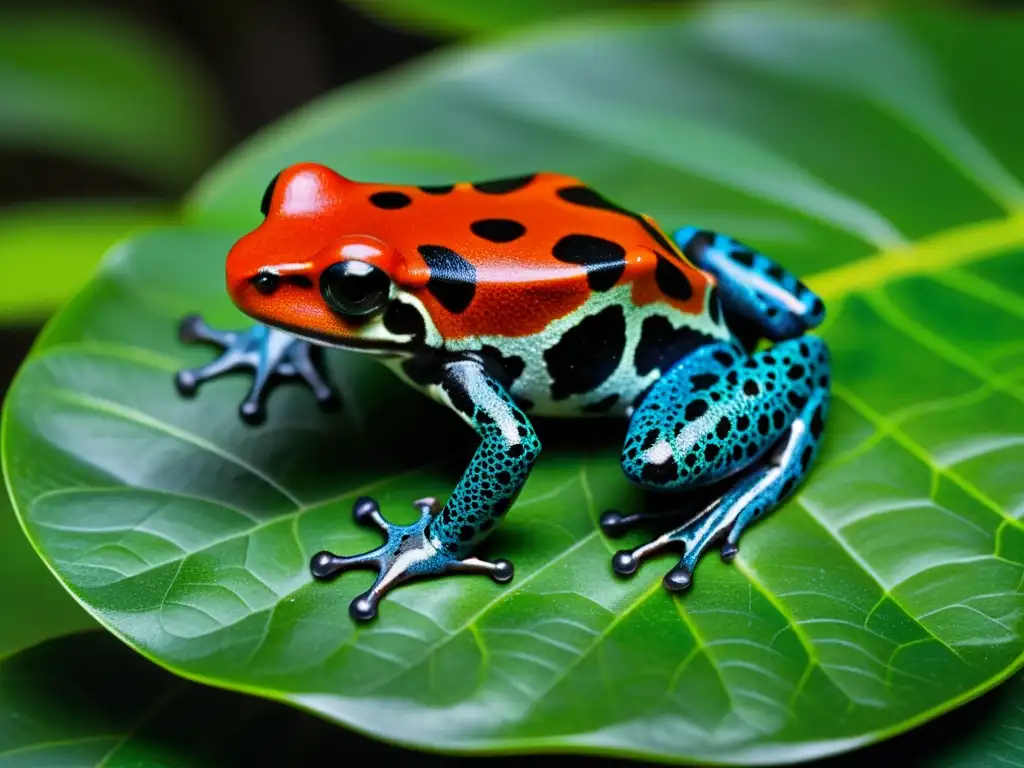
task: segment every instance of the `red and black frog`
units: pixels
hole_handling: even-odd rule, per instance
[[[332,402],[332,388],[313,363],[313,346],[342,348],[373,355],[409,384],[450,408],[478,434],[481,443],[447,501],[419,500],[420,520],[408,526],[391,525],[371,498],[359,498],[353,511],[358,522],[379,527],[387,542],[368,553],[344,555],[323,551],[311,556],[312,576],[323,581],[352,568],[376,568],[374,585],[352,602],[350,612],[356,620],[372,619],[385,592],[412,578],[462,572],[487,574],[501,583],[513,578],[511,562],[486,562],[472,554],[513,505],[542,449],[530,417],[619,417],[629,424],[620,462],[628,479],[653,492],[715,491],[697,515],[646,545],[614,555],[612,569],[622,576],[633,574],[644,556],[673,545],[684,548],[680,562],[663,577],[666,589],[687,590],[697,561],[714,544],[729,561],[747,527],[786,500],[809,472],[819,450],[830,398],[829,352],[824,341],[806,333],[824,320],[824,303],[792,274],[764,255],[724,235],[689,226],[667,236],[651,218],[622,208],[575,178],[550,172],[482,182],[420,187],[352,181],[319,164],[301,163],[281,171],[265,189],[262,224],[235,243],[226,260],[227,288],[234,303],[259,323],[248,330],[222,333],[193,315],[181,322],[182,339],[217,344],[224,352],[209,365],[177,374],[179,392],[192,395],[201,383],[234,368],[252,368],[254,382],[239,411],[249,423],[263,420],[265,393],[280,378],[302,378],[324,404]],[[607,512],[600,521],[607,535],[618,535],[643,516]]]

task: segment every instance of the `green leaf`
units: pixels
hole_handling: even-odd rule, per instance
[[[422,33],[445,36],[462,34],[499,32],[592,11],[618,7],[653,4],[642,0],[530,0],[492,0],[486,3],[475,0],[346,0],[351,4],[367,14],[398,28],[407,28]]]
[[[119,18],[91,12],[48,10],[36,13],[7,10],[0,12],[0,149],[28,149],[122,170],[142,180],[175,188],[191,182],[219,150],[221,114],[195,63],[169,42]]]
[[[3,608],[3,618],[0,622],[0,659],[45,640],[96,625],[94,621],[72,598],[48,570],[30,546],[19,526],[6,494],[0,495],[0,604]],[[0,723],[6,716],[0,711]]]
[[[94,270],[102,256],[113,244],[139,230],[172,222],[176,216],[162,206],[150,203],[130,201],[126,202],[96,202],[35,204],[0,210],[0,257],[5,263],[4,278],[0,283],[0,322],[44,319],[61,303],[82,286]]]
[[[282,765],[302,765],[321,762],[326,754],[352,761],[414,760],[418,766],[431,767],[451,764],[444,756],[413,754],[372,742],[282,705],[185,682],[152,665],[107,634],[85,633],[50,641],[0,662],[0,766],[102,765],[111,768],[159,765],[168,768],[250,766],[254,761]],[[922,768],[1001,768],[1014,763],[1022,744],[1017,724],[1024,691],[1024,674],[962,710],[885,744],[816,764],[813,768],[852,768],[874,762],[900,764]],[[515,766],[522,761],[514,756],[503,760],[491,758],[464,761],[466,765]],[[552,757],[531,760],[539,768],[565,764],[563,759]],[[915,761],[907,764],[906,755],[915,754]],[[595,759],[585,765],[607,765]]]
[[[1020,465],[1024,454],[1024,213],[1022,124],[1004,96],[1019,91],[1022,23],[939,15],[907,17],[769,15],[726,10],[691,17],[649,16],[584,29],[575,24],[442,57],[313,105],[243,148],[207,179],[190,201],[191,228],[150,233],[119,249],[100,276],[56,318],[18,378],[7,405],[3,449],[19,512],[44,557],[100,621],[147,655],[191,677],[286,701],[389,741],[459,752],[595,752],[680,761],[767,763],[807,759],[885,738],[973,698],[1021,666],[1024,558]],[[329,359],[349,408],[328,418],[297,387],[276,392],[267,425],[255,431],[237,422],[236,409],[249,384],[241,377],[211,384],[191,403],[173,393],[173,371],[211,358],[174,340],[177,321],[185,312],[202,311],[217,325],[243,326],[223,290],[223,257],[236,236],[259,221],[259,200],[272,173],[298,159],[326,162],[352,178],[434,183],[551,168],[580,176],[625,205],[649,212],[669,228],[690,223],[726,231],[772,253],[822,293],[831,308],[825,334],[835,358],[835,396],[825,453],[798,496],[748,533],[732,566],[709,557],[699,568],[693,593],[674,599],[659,586],[670,559],[653,561],[627,582],[612,577],[608,559],[621,544],[603,539],[594,520],[605,507],[630,509],[643,502],[618,469],[621,424],[544,425],[544,454],[515,508],[481,554],[510,558],[518,575],[507,587],[470,577],[412,584],[393,593],[373,626],[353,627],[346,605],[372,578],[356,573],[330,585],[311,583],[306,564],[315,550],[358,552],[378,542],[349,518],[353,498],[372,489],[392,519],[413,519],[412,499],[449,492],[474,443],[468,430],[368,358],[338,352]]]

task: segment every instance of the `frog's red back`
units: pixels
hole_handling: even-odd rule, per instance
[[[524,336],[539,332],[552,321],[574,312],[596,293],[629,284],[635,306],[661,301],[691,315],[705,312],[711,278],[690,263],[651,218],[625,210],[570,176],[541,173],[495,181],[421,187],[351,181],[318,164],[299,164],[283,171],[264,199],[265,222],[236,246],[228,263],[228,285],[239,288],[261,268],[299,265],[314,284],[317,273],[342,258],[364,258],[385,270],[400,289],[414,295],[423,304],[443,338],[456,339],[471,336]]]

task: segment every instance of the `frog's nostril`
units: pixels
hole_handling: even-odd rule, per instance
[[[264,295],[270,295],[280,286],[280,278],[277,274],[266,271],[262,271],[250,278],[250,282],[257,291]]]

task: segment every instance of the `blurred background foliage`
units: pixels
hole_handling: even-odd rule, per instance
[[[575,14],[626,7],[635,10],[680,3],[672,0],[219,0],[210,3],[171,0],[5,0],[0,9],[0,261],[5,268],[0,287],[0,395],[5,389],[47,316],[84,283],[108,247],[139,229],[176,220],[178,200],[206,169],[242,140],[319,95],[396,66],[458,39],[496,35]],[[168,738],[232,711],[231,731],[280,735],[277,745],[304,733],[306,746],[279,753],[282,759],[315,759],[322,749],[377,758],[390,749],[338,731],[291,710],[231,694],[201,694],[189,683],[173,715],[174,728],[150,737],[126,734],[140,765],[241,764],[270,746],[267,738],[250,741],[246,756],[225,748],[224,729],[185,746]],[[91,641],[44,646],[0,693],[29,697],[54,727],[66,727],[87,707],[101,720],[125,709],[105,684],[114,676],[157,694],[171,685],[166,674],[151,668],[111,638],[97,633]],[[1020,733],[1022,677],[1009,685],[896,741],[827,763],[831,767],[899,758],[904,765],[1018,765],[1023,748],[1005,736]],[[19,650],[95,625],[48,573],[24,541],[5,499],[0,499],[0,664]],[[1022,12],[1020,0],[933,0],[927,4],[965,5],[980,13]],[[68,698],[68,676],[87,658],[104,674],[83,677]],[[897,0],[801,0],[843,6],[908,6]],[[992,762],[977,756],[988,748]]]
[[[367,14],[394,28],[413,30],[443,38],[448,38],[471,34],[499,33],[544,21],[564,18],[580,13],[627,7],[637,9],[676,4],[673,0],[523,0],[500,2],[482,2],[478,0],[448,0],[442,3],[435,0],[350,0],[351,4]]]
[[[36,327],[85,280],[110,244],[138,229],[174,220],[179,198],[205,170],[246,137],[321,94],[394,67],[454,40],[485,37],[571,16],[627,8],[635,12],[688,3],[684,0],[262,0],[207,3],[170,0],[6,0],[0,6],[0,256],[7,270],[0,288],[0,324]],[[780,5],[822,4],[847,7],[906,6],[915,2],[878,0],[779,0]],[[1016,0],[923,0],[926,4],[967,5],[985,11],[1015,8]],[[34,332],[4,336],[21,351]]]
[[[223,0],[213,3],[164,0],[6,0],[0,6],[0,256],[6,269],[0,288],[0,323],[6,327],[0,372],[10,372],[40,323],[85,280],[107,247],[132,231],[175,219],[180,196],[224,153],[250,135],[321,94],[394,67],[456,40],[505,34],[527,26],[584,14],[627,8],[633,12],[688,3],[684,0]],[[925,5],[966,5],[983,12],[1017,9],[1018,0],[775,0],[782,6],[809,4],[862,7]],[[11,326],[28,327],[27,332],[10,333]]]
[[[567,18],[580,14],[627,8],[634,12],[687,4],[685,0],[500,0],[496,2],[481,0],[348,0],[352,5],[392,28],[410,30],[444,39],[468,36],[493,35],[539,23]],[[809,5],[854,8],[911,6],[916,3],[931,6],[944,5],[948,6],[963,5],[996,8],[1013,3],[989,2],[959,2],[952,0],[774,0],[775,4],[792,6]],[[735,0],[717,0],[717,5],[736,4]],[[764,0],[761,4],[774,1]]]

